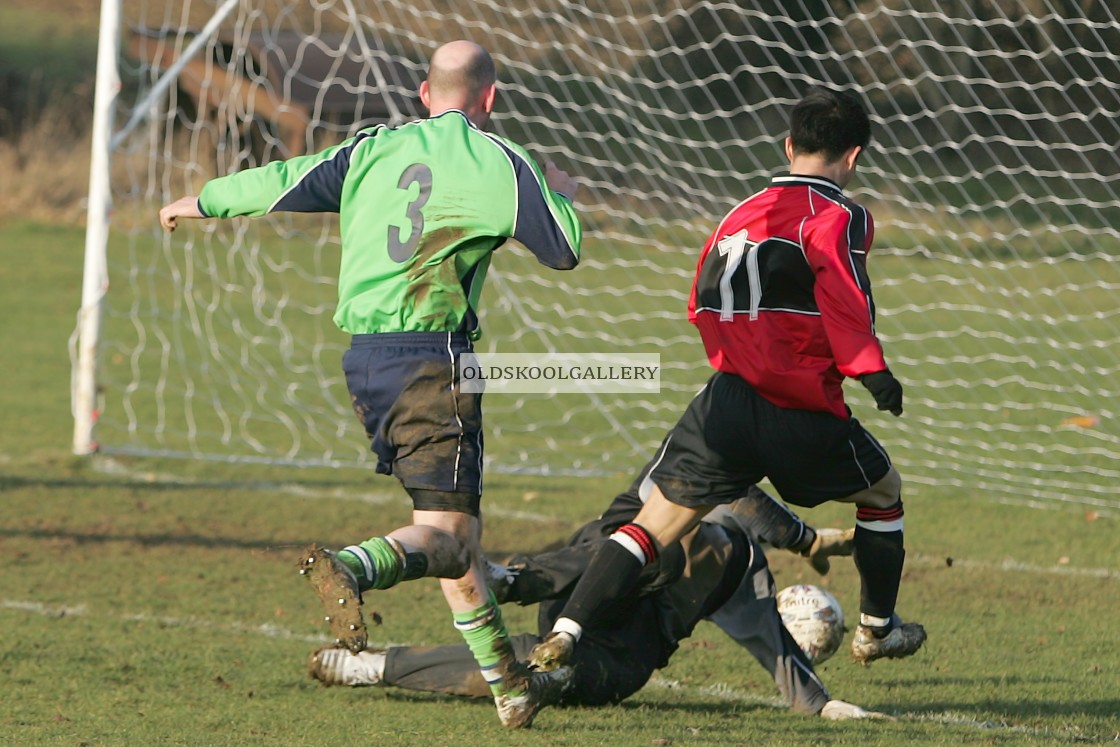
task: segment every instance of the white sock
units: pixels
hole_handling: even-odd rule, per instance
[[[560,617],[555,623],[551,632],[558,633],[563,633],[572,637],[576,643],[579,641],[582,635],[582,626],[572,619],[565,617]]]
[[[889,625],[891,621],[891,617],[884,618],[872,616],[865,613],[860,613],[860,624],[869,627],[881,628]]]

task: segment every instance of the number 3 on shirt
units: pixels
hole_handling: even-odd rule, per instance
[[[387,239],[388,254],[394,262],[401,263],[409,259],[419,243],[424,229],[424,217],[421,211],[431,197],[432,183],[432,172],[426,164],[414,163],[404,170],[397,184],[397,188],[404,191],[410,191],[412,184],[419,184],[419,194],[407,205],[405,217],[411,223],[407,241],[401,242],[401,229],[396,225],[389,225]]]

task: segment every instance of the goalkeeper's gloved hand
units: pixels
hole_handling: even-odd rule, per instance
[[[865,374],[859,377],[861,382],[872,394],[877,404],[879,410],[889,411],[895,416],[901,415],[903,411],[903,389],[901,384],[888,369],[882,371]]]
[[[854,528],[845,530],[830,528],[817,528],[815,538],[808,548],[800,553],[807,558],[813,569],[821,575],[826,575],[830,570],[830,557],[852,555],[854,544]]]

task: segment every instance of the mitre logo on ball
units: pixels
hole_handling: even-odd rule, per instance
[[[818,586],[803,584],[788,587],[781,590],[776,597],[777,607],[784,625],[812,663],[820,664],[836,653],[843,639],[845,631],[843,610],[834,596]]]

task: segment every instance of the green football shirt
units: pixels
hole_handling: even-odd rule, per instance
[[[209,181],[199,194],[198,207],[206,217],[258,216],[276,212],[339,212],[342,249],[335,323],[350,334],[414,331],[463,331],[478,337],[477,305],[492,253],[510,238],[520,242],[548,267],[566,270],[578,265],[582,232],[576,212],[569,198],[549,189],[538,166],[519,145],[473,126],[462,112],[455,110],[393,128],[377,126],[323,151],[238,172]]]

